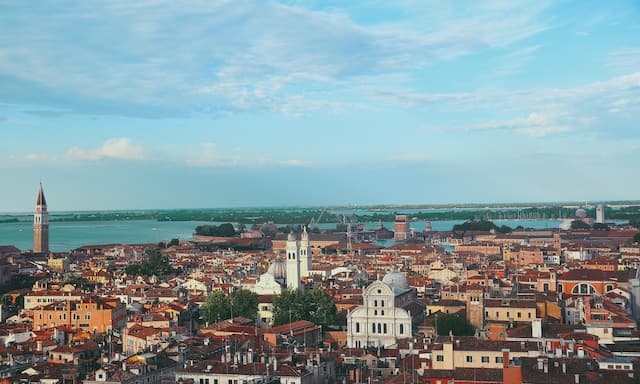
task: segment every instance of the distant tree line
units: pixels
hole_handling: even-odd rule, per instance
[[[509,233],[513,231],[511,227],[504,225],[498,226],[491,221],[485,220],[471,220],[463,223],[454,225],[453,230],[454,232],[475,231],[493,231],[501,233]]]

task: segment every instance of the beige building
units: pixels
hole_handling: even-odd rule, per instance
[[[48,266],[51,271],[63,274],[64,273],[69,272],[69,269],[70,265],[69,260],[65,257],[58,258],[50,257],[49,256],[48,263],[47,261]]]
[[[519,322],[531,322],[536,318],[537,312],[536,300],[522,300],[500,299],[484,299],[485,321],[491,321],[508,322],[512,321]]]
[[[537,344],[532,342],[510,342],[481,340],[474,337],[439,337],[432,349],[432,369],[450,370],[461,368],[490,368],[499,369],[503,368],[503,362],[505,358],[511,359],[516,358],[531,357],[535,357],[539,354]]]

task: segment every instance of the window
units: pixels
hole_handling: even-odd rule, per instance
[[[375,333],[376,329],[375,323],[372,323],[372,333]]]
[[[444,360],[444,355],[436,355],[436,361],[441,362],[445,361]]]
[[[356,322],[356,333],[359,333],[360,331],[360,326],[359,322]]]
[[[519,318],[523,317],[522,316],[521,312],[517,312],[517,317]]]
[[[489,363],[489,356],[482,356],[481,358],[481,362],[484,363]]]
[[[531,316],[531,312],[528,313],[528,318],[531,319],[532,315]]]
[[[489,317],[489,313],[487,310],[485,313],[485,317],[489,318],[487,317]]]
[[[378,305],[378,301],[376,300],[374,300],[374,306],[377,307]]]
[[[386,334],[387,332],[387,325],[385,322],[383,325],[383,333]]]
[[[384,310],[381,310],[381,315],[384,316]]]
[[[473,356],[469,355],[467,355],[466,358],[466,362],[471,363],[473,362]]]
[[[377,331],[378,333],[382,333],[382,330],[381,323],[378,323],[377,326]]]
[[[500,312],[496,311],[496,319],[499,319],[500,318],[499,313]]]
[[[497,357],[495,357],[495,363],[502,363],[503,361],[503,357],[499,356]]]
[[[404,326],[405,325],[401,324],[399,326],[399,333],[402,334],[404,333]]]
[[[384,307],[385,305],[384,300],[381,300],[381,306]]]

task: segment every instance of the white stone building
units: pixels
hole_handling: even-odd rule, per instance
[[[404,308],[415,302],[415,291],[409,287],[405,275],[399,272],[391,272],[384,276],[382,281],[378,280],[369,285],[363,292],[363,305],[350,312],[347,318],[347,346],[353,348],[360,348],[369,346],[378,347],[387,347],[396,344],[397,340],[412,336],[412,314]]]

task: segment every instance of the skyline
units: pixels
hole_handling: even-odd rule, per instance
[[[452,4],[369,1],[347,6],[331,1],[248,2],[236,1],[193,2],[179,5],[161,1],[128,3],[118,1],[98,5],[79,2],[6,3],[0,17],[0,177],[8,181],[0,193],[0,212],[31,212],[39,180],[43,182],[52,211],[288,206],[638,200],[640,161],[640,7],[637,2],[463,2]]]

